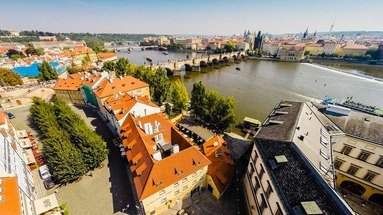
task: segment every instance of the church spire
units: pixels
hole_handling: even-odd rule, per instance
[[[307,39],[306,38],[308,34],[308,27],[303,35],[303,39]]]

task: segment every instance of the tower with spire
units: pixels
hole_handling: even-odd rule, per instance
[[[255,37],[254,44],[254,49],[252,50],[260,49],[258,50],[262,50],[263,42],[263,36],[261,35],[261,31],[259,31],[257,36]]]
[[[334,19],[334,21],[330,27],[329,33],[330,32],[332,32],[334,27],[335,21]]]
[[[303,35],[303,39],[306,39],[308,35],[308,28],[307,28]]]

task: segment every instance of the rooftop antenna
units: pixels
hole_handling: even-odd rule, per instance
[[[329,32],[332,32],[334,27],[335,22],[335,18],[334,21],[331,26]]]

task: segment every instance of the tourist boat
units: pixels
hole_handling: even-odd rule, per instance
[[[240,68],[238,67],[236,67],[236,70],[240,70]]]
[[[146,57],[146,60],[150,62],[152,62],[152,59],[150,57]]]
[[[161,53],[164,55],[168,55],[168,53],[169,52],[165,51]]]
[[[259,128],[260,128],[262,124],[259,120],[248,117],[245,117],[242,124],[239,126],[241,127],[243,132],[248,133],[250,133],[254,135]]]

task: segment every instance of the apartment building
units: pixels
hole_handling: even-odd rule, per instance
[[[15,214],[30,215],[34,214],[33,202],[36,198],[36,194],[34,186],[34,182],[32,174],[26,162],[27,158],[19,142],[17,135],[17,130],[13,127],[6,113],[0,112],[0,192],[0,214]]]
[[[293,102],[281,101],[272,111],[254,138],[254,145],[251,152],[250,161],[243,180],[248,214],[354,214],[348,206],[334,190],[334,175],[331,158],[331,144],[325,131],[327,124],[323,124],[314,111],[314,106],[310,103]]]
[[[150,115],[136,118],[130,113],[121,127],[121,136],[123,145],[132,175],[138,199],[146,214],[159,214],[170,208],[179,211],[182,207],[182,200],[194,194],[206,186],[206,179],[207,169],[210,162],[199,150],[199,148],[193,146],[189,139],[185,138],[182,133],[177,130],[162,114],[157,113]]]
[[[296,62],[300,61],[305,58],[304,57],[305,46],[286,45],[283,45],[279,50],[277,56],[281,61],[292,61]]]

